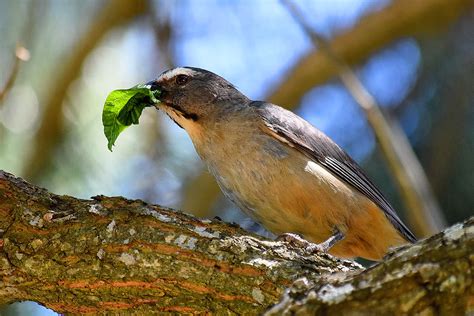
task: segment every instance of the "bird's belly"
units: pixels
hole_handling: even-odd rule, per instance
[[[270,231],[276,234],[291,232],[300,234],[310,241],[318,243],[323,242],[333,234],[335,229],[342,231],[347,237],[335,246],[332,252],[340,256],[347,257],[362,256],[368,258],[378,258],[387,250],[388,246],[401,243],[399,236],[380,210],[370,200],[321,166],[296,150],[262,134],[262,139],[242,145],[230,155],[213,155],[213,157],[226,157],[219,160],[207,161],[209,169],[216,179],[225,195],[235,203],[246,213]],[[385,240],[376,237],[378,232],[386,235]],[[370,227],[375,223],[381,227]],[[371,249],[364,252],[363,248]]]
[[[326,170],[297,151],[264,134],[258,142],[246,144],[224,160],[208,162],[210,171],[215,176],[225,195],[236,203],[246,213],[274,233],[292,232],[306,234],[309,227],[315,239],[322,240],[328,237],[332,230],[335,223],[345,225],[349,209],[353,209],[357,203],[357,197],[349,187],[340,181]]]

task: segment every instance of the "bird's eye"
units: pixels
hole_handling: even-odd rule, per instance
[[[176,83],[179,85],[184,85],[188,82],[189,78],[187,75],[178,75],[176,78]]]

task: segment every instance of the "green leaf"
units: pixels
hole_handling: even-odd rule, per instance
[[[127,127],[133,124],[137,124],[144,108],[159,103],[160,90],[151,91],[147,85],[138,85],[129,89],[113,90],[108,96],[105,102],[102,115],[102,120],[104,128],[104,133],[108,141],[108,149],[112,152],[112,147],[120,133]]]

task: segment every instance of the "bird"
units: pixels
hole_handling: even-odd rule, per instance
[[[246,214],[269,231],[314,251],[323,251],[341,258],[363,258],[376,261],[382,260],[390,248],[416,242],[416,237],[400,219],[391,205],[362,169],[350,156],[325,134],[296,114],[277,105],[262,101],[253,101],[238,90],[234,85],[215,73],[195,67],[179,67],[165,71],[147,84],[151,91],[160,90],[159,102],[155,106],[166,113],[176,124],[187,132],[198,154],[216,180],[224,195],[234,203]]]

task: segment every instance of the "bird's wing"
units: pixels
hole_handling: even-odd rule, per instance
[[[258,114],[263,119],[265,131],[269,134],[306,155],[307,157],[321,165],[340,179],[349,184],[363,194],[380,207],[394,227],[398,230],[405,239],[411,242],[416,242],[416,238],[413,234],[403,223],[399,218],[392,207],[383,195],[369,179],[361,168],[350,156],[328,137],[323,133],[295,114],[280,107],[264,102],[256,101],[249,104],[255,108]]]

